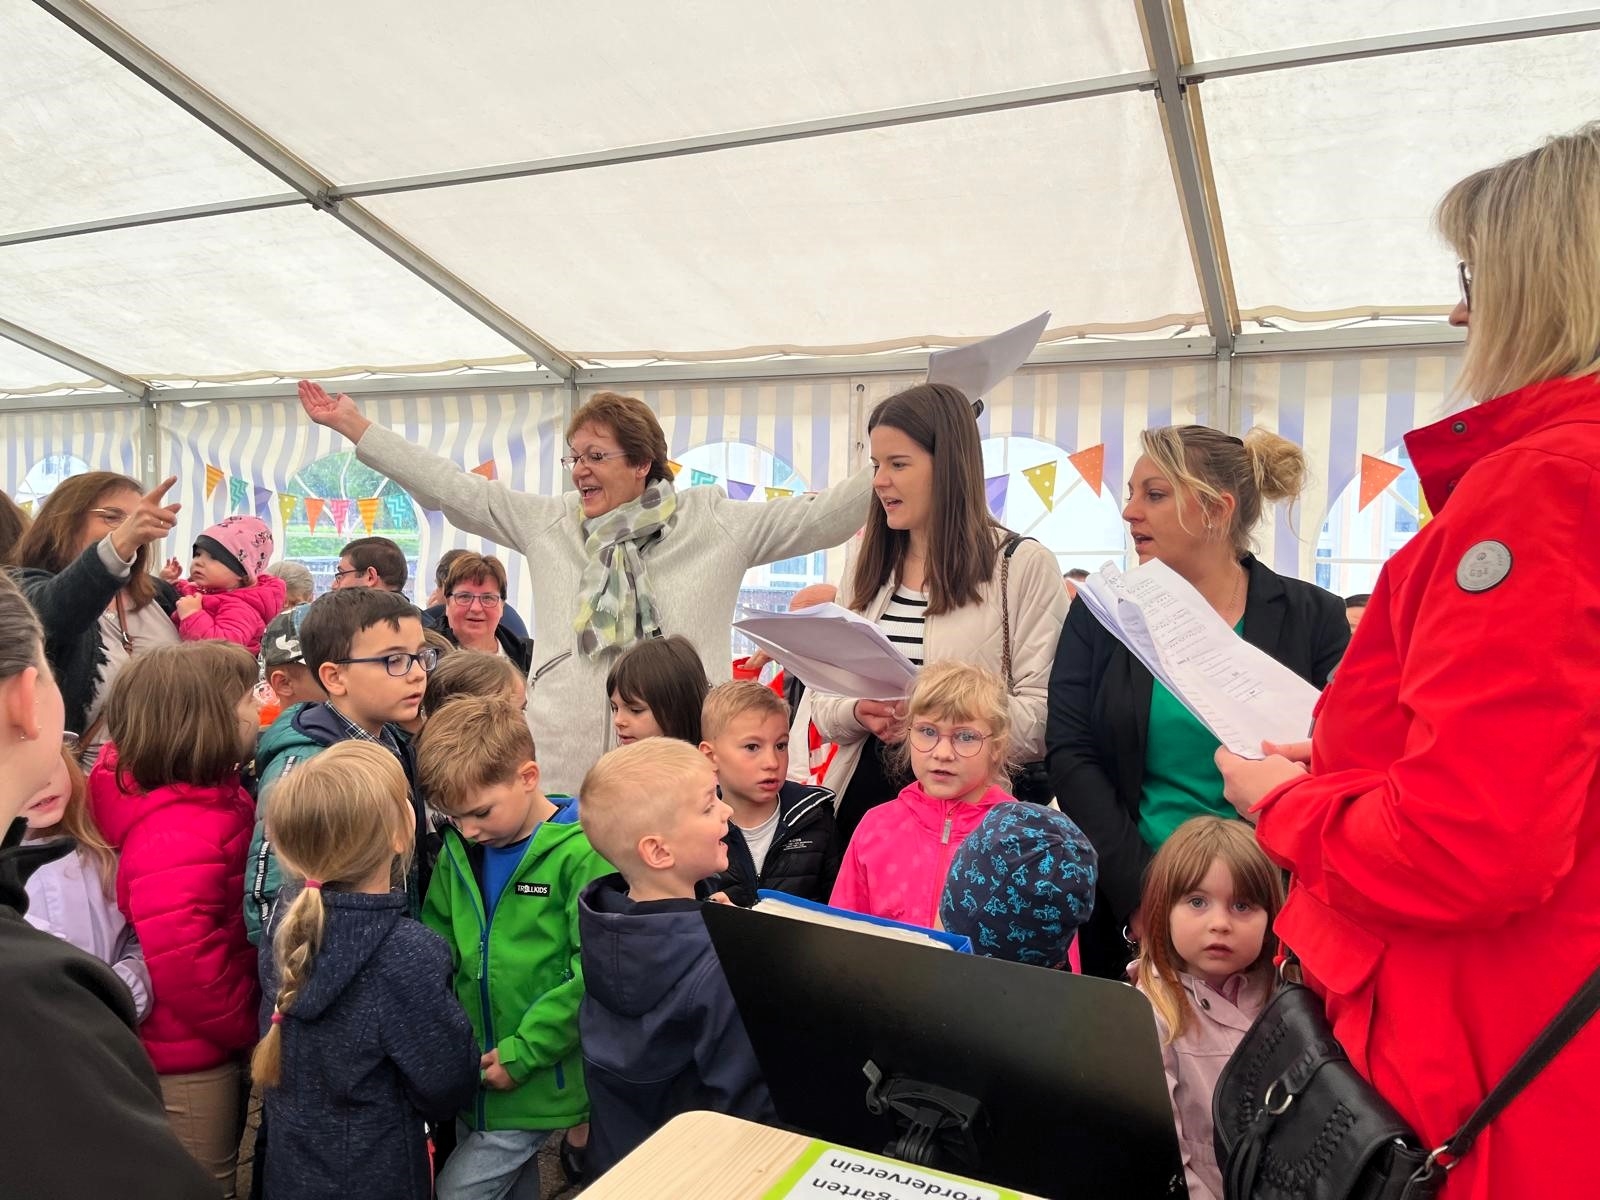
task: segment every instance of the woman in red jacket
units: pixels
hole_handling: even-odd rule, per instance
[[[231,1198],[247,1086],[242,1058],[257,1039],[256,953],[246,938],[241,904],[245,858],[253,828],[254,806],[240,784],[240,763],[250,757],[257,729],[256,664],[248,651],[231,643],[208,641],[158,648],[134,659],[117,678],[108,707],[108,744],[89,780],[95,821],[120,853],[116,898],[144,948],[155,1005],[138,1031],[160,1078],[166,1111],[179,1139]]]
[[[1353,1063],[1433,1147],[1442,1146],[1600,962],[1600,549],[1600,123],[1458,183],[1440,205],[1439,227],[1461,255],[1461,297],[1451,323],[1471,326],[1462,387],[1484,402],[1406,438],[1435,518],[1386,564],[1345,661],[1321,701],[1312,742],[1256,763],[1219,753],[1230,800],[1258,823],[1258,841],[1295,879],[1275,929],[1299,957]],[[1587,1026],[1495,1121],[1448,1177],[1447,1200],[1593,1196],[1591,1091],[1600,1070],[1600,1020]]]

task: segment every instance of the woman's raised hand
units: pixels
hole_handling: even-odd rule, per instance
[[[178,502],[166,506],[161,502],[177,481],[176,477],[169,477],[141,498],[138,504],[110,535],[113,548],[124,562],[131,561],[140,547],[164,539],[171,531],[182,506]]]
[[[360,411],[348,395],[342,393],[332,396],[318,383],[302,379],[298,384],[298,394],[304,410],[309,418],[315,423],[332,429],[354,442],[359,440],[371,423]]]

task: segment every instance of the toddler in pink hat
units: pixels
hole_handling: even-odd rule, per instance
[[[229,640],[259,655],[266,624],[282,610],[285,597],[284,581],[263,572],[274,551],[274,539],[268,526],[255,516],[232,515],[206,529],[194,542],[192,563],[186,581],[176,559],[171,560],[160,574],[181,594],[174,614],[182,640]]]

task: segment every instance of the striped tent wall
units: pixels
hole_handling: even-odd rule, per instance
[[[1380,455],[1398,445],[1405,433],[1443,417],[1453,407],[1452,394],[1462,363],[1462,350],[1453,348],[1420,354],[1412,351],[1352,353],[1328,356],[1236,357],[1235,374],[1242,431],[1256,424],[1272,429],[1305,448],[1309,480],[1301,500],[1292,507],[1279,506],[1257,535],[1260,557],[1280,573],[1313,579],[1318,538],[1332,505],[1359,474],[1361,454]]]
[[[132,400],[125,406],[31,413],[11,412],[0,414],[0,444],[3,448],[4,488],[9,495],[17,495],[34,465],[49,455],[71,454],[84,462],[88,470],[117,472],[141,480],[142,426],[140,409]]]
[[[298,469],[349,446],[338,434],[310,423],[294,400],[161,405],[162,465],[180,476],[176,492],[185,509],[171,546],[186,547],[203,528],[231,511],[227,483],[205,498],[205,468],[207,464],[274,493],[304,494],[292,481]],[[493,459],[499,480],[518,491],[549,494],[560,490],[559,448],[565,398],[560,390],[523,388],[362,397],[357,401],[364,415],[398,433],[420,448],[438,454],[467,469]],[[409,588],[419,601],[432,592],[432,566],[446,549],[459,548],[504,556],[508,570],[508,599],[532,621],[529,563],[487,539],[455,529],[438,512],[419,512],[419,578]],[[270,522],[281,546],[284,531],[275,501],[270,507]],[[363,536],[359,517],[353,512],[345,533],[351,538]]]
[[[758,446],[794,468],[811,490],[821,490],[847,477],[858,458],[852,437],[850,381],[840,377],[628,389],[654,410],[663,427],[670,455],[675,459],[693,449],[717,442],[735,442]],[[580,402],[605,389],[591,387],[580,390]]]

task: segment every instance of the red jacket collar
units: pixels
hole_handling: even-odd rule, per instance
[[[1600,421],[1600,378],[1589,376],[1554,380],[1528,386],[1490,400],[1407,434],[1404,439],[1431,511],[1437,515],[1468,469],[1483,457],[1546,428],[1575,421]]]

